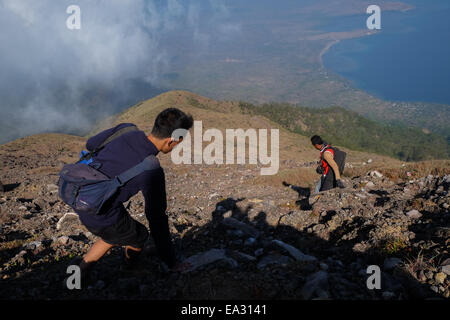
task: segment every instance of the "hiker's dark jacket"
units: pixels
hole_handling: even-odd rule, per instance
[[[114,224],[121,215],[129,214],[120,204],[129,200],[133,196],[141,190],[145,200],[145,214],[148,220],[151,233],[160,256],[171,268],[175,262],[175,255],[169,232],[168,218],[165,212],[167,207],[165,183],[165,177],[163,168],[146,171],[127,182],[102,210],[100,215],[80,215],[80,220],[86,225],[95,228],[105,227]],[[94,163],[100,163],[101,167],[97,169],[111,178],[116,176],[144,160],[148,155],[158,155],[158,150],[143,131],[139,130],[125,133],[107,144],[94,159]],[[89,139],[86,144],[87,151],[92,151],[113,133],[122,128],[134,125],[131,123],[121,123],[115,127],[103,131]]]

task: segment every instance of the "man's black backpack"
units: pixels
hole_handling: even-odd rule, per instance
[[[156,169],[160,167],[159,161],[154,155],[150,155],[141,162],[123,173],[113,178],[108,177],[97,169],[97,165],[80,161],[74,164],[68,164],[64,166],[59,174],[58,187],[59,185],[59,196],[64,202],[73,208],[76,213],[85,213],[94,215],[98,215],[106,201],[112,197],[117,191],[122,186],[127,182],[144,171]],[[98,148],[91,154],[95,154],[108,143],[122,134],[131,130],[120,130],[111,136]]]
[[[328,149],[332,149],[334,152],[334,160],[338,166],[340,175],[342,175],[344,171],[346,158],[347,154],[343,151],[335,147],[333,147],[329,146],[328,148],[323,151],[325,151]]]

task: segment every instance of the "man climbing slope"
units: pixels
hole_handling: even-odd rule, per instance
[[[125,183],[103,208],[100,215],[79,214],[80,219],[89,231],[100,238],[88,251],[79,265],[82,272],[88,270],[106,253],[114,246],[123,246],[125,263],[129,264],[135,261],[141,252],[148,235],[147,228],[130,216],[123,204],[141,190],[145,200],[145,212],[158,253],[167,266],[173,270],[179,271],[184,268],[182,264],[177,263],[168,225],[168,218],[165,212],[167,205],[166,200],[165,177],[163,169],[159,166],[157,169],[145,171]],[[110,137],[120,130],[121,134],[110,141],[94,155],[90,164],[109,177],[115,177],[134,166],[150,155],[156,155],[160,152],[169,153],[182,139],[176,141],[171,137],[173,132],[179,128],[189,130],[193,124],[192,117],[175,108],[170,108],[163,111],[157,116],[151,134],[147,136],[143,131],[139,130],[131,123],[122,123],[114,127],[101,132],[88,140],[85,147],[91,152],[98,148]]]
[[[311,139],[312,144],[316,149],[320,151],[320,164],[317,169],[316,168],[317,173],[321,174],[321,178],[318,183],[315,190],[316,193],[323,191],[329,190],[337,187],[341,188],[345,188],[345,187],[341,179],[341,175],[345,164],[345,160],[346,154],[338,149],[333,147],[322,140],[320,136],[315,135]]]

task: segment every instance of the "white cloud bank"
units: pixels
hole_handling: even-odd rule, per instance
[[[191,41],[204,48],[212,37],[227,37],[239,31],[239,26],[226,21],[230,14],[224,1],[212,0],[170,0],[166,1],[148,0],[0,0],[0,42],[1,46],[0,73],[0,143],[17,137],[44,131],[61,130],[72,132],[86,129],[91,123],[90,113],[97,115],[110,113],[112,108],[126,100],[133,91],[128,80],[135,80],[153,86],[158,86],[158,80],[170,64],[170,57],[175,54],[168,45],[162,45],[167,34],[189,29]],[[81,30],[69,30],[65,24],[69,16],[65,11],[71,4],[81,7]],[[85,105],[90,105],[92,109],[87,110]],[[109,92],[115,92],[111,98]]]

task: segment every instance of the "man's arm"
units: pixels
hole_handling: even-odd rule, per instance
[[[335,174],[336,180],[340,180],[341,179],[339,169],[337,163],[334,161],[333,156],[331,152],[325,151],[324,156],[324,158],[333,170]]]
[[[169,229],[168,220],[166,213],[167,206],[165,182],[164,170],[160,168],[152,171],[146,184],[142,190],[145,200],[145,213],[149,223],[150,230],[156,246],[159,255],[168,266],[170,268],[174,267],[176,263],[175,251],[172,242]]]

